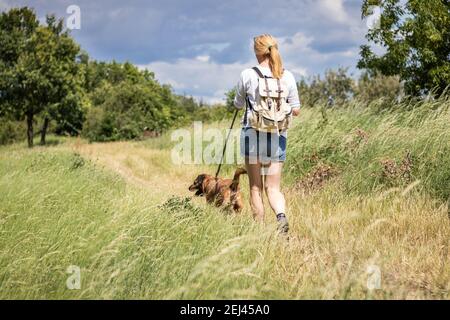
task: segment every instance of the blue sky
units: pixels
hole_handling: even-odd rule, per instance
[[[226,91],[236,84],[241,70],[256,64],[252,49],[252,37],[262,33],[271,33],[279,39],[280,49],[286,68],[293,72],[296,78],[322,73],[328,68],[349,67],[354,73],[360,45],[365,43],[364,35],[367,31],[367,22],[361,20],[361,0],[220,0],[153,0],[149,1],[137,0],[122,1],[118,0],[103,1],[87,0],[0,0],[0,11],[11,7],[25,5],[33,7],[42,19],[46,13],[54,13],[60,17],[67,17],[66,8],[71,5],[79,5],[81,12],[81,29],[72,31],[73,36],[93,59],[127,61],[154,71],[159,82],[170,84],[177,93],[185,93],[210,102],[222,101]]]

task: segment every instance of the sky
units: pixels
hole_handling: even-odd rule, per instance
[[[75,5],[80,9],[80,29],[72,30],[71,34],[81,46],[94,59],[108,61],[129,61],[142,68],[146,68],[154,72],[156,77],[161,83],[170,84],[176,93],[190,95],[209,103],[224,102],[224,93],[236,85],[241,71],[256,64],[252,48],[252,38],[263,33],[273,34],[277,39],[285,67],[293,73],[297,80],[316,74],[323,74],[325,70],[348,66],[351,73],[357,74],[356,64],[359,57],[359,47],[366,42],[365,37],[369,23],[361,18],[361,0],[172,0],[107,0],[0,0],[0,11],[24,5],[34,8],[42,21],[47,13],[53,13],[68,21],[72,13],[67,13],[68,6]]]

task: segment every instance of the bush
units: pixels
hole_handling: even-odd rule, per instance
[[[354,93],[354,80],[347,73],[349,68],[340,68],[337,70],[326,70],[323,80],[320,75],[316,75],[307,79],[302,79],[298,84],[298,89],[303,106],[312,107],[318,105],[341,105],[350,100]]]
[[[10,144],[15,142],[24,140],[26,137],[26,125],[22,122],[14,121],[0,118],[0,145]]]
[[[176,101],[171,100],[170,91],[165,93],[165,89],[156,85],[153,88],[143,84],[135,84],[128,82],[123,82],[119,85],[114,86],[106,85],[94,91],[92,100],[100,102],[100,104],[92,106],[88,111],[83,131],[83,135],[91,141],[110,141],[136,139],[141,137],[145,129],[160,132],[166,130],[172,126],[174,122],[173,115],[171,110]]]
[[[390,76],[376,75],[372,76],[365,72],[360,78],[357,84],[355,91],[355,98],[362,102],[369,103],[378,99],[383,99],[386,105],[392,105],[392,102],[396,101],[403,93],[403,89],[400,80],[398,76]]]

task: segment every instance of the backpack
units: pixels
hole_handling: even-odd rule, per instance
[[[284,81],[270,77],[264,76],[258,68],[254,66],[253,70],[259,75],[259,80],[258,89],[256,95],[256,104],[252,106],[247,96],[247,108],[252,111],[248,113],[248,118],[246,122],[253,128],[258,131],[278,133],[289,128],[292,120],[292,107],[287,103],[288,92],[288,88]]]

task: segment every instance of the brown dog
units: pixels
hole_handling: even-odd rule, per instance
[[[219,207],[223,206],[225,207],[232,208],[235,212],[239,212],[242,210],[243,206],[239,188],[239,179],[241,174],[247,174],[246,170],[242,168],[238,168],[235,172],[233,179],[228,179],[216,178],[212,175],[202,174],[197,177],[194,182],[189,188],[190,191],[195,192],[195,196],[205,196],[208,203],[212,203]]]

